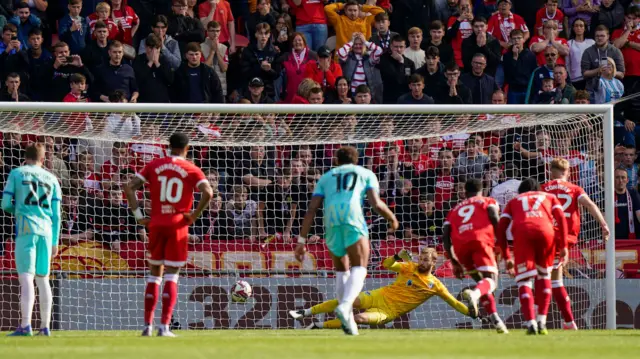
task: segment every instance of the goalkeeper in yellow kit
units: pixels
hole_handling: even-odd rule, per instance
[[[355,315],[355,323],[372,325],[385,324],[411,311],[435,295],[441,298],[448,304],[462,314],[469,316],[469,312],[467,306],[457,300],[437,278],[431,274],[435,266],[437,255],[436,249],[430,248],[424,248],[420,254],[417,263],[411,261],[411,256],[407,250],[402,250],[397,254],[384,260],[383,267],[398,274],[393,284],[371,291],[361,292],[355,301],[353,307],[365,311]],[[338,300],[334,299],[319,304],[307,309],[289,311],[290,316],[298,320],[302,318],[319,314],[333,312],[338,305]],[[306,329],[341,329],[341,323],[337,318],[320,323],[313,323]],[[400,258],[404,262],[399,262]]]

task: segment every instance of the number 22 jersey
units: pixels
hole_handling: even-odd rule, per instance
[[[333,168],[321,177],[312,196],[319,196],[324,198],[324,224],[326,228],[330,228],[345,225],[351,226],[360,229],[363,233],[368,234],[368,230],[363,211],[363,204],[366,193],[369,189],[379,192],[379,183],[374,173],[366,168],[356,165],[349,164]]]
[[[574,245],[577,243],[581,225],[581,218],[579,204],[579,200],[582,196],[586,196],[585,191],[580,187],[570,182],[558,179],[550,181],[542,185],[542,190],[556,196],[562,205],[567,224],[568,234],[567,241],[570,245]]]
[[[181,157],[173,156],[153,160],[135,175],[145,182],[149,183],[151,198],[151,226],[173,226],[182,222],[184,218],[183,214],[191,212],[193,204],[193,193],[201,183],[207,180],[202,170],[192,163]]]

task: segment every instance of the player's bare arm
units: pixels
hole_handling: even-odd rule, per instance
[[[125,193],[128,205],[130,209],[134,215],[138,224],[146,226],[149,223],[149,219],[144,217],[141,210],[138,205],[137,199],[135,193],[144,185],[144,181],[138,177],[134,177],[124,188]]]
[[[311,200],[309,207],[304,217],[301,230],[295,250],[295,258],[301,263],[304,259],[306,251],[306,239],[317,212],[317,211],[323,203],[323,197],[319,196],[314,196]]]
[[[454,259],[451,248],[452,248],[451,235],[451,227],[449,223],[445,223],[443,227],[443,242],[445,251],[453,267],[454,274],[458,279],[462,279],[464,275],[464,271],[461,265]]]
[[[586,195],[582,195],[578,200],[579,204],[585,208],[593,217],[599,223],[602,230],[603,237],[604,241],[608,240],[610,235],[610,231],[605,219],[597,205]]]
[[[389,223],[389,227],[394,231],[399,228],[399,223],[392,211],[388,207],[385,203],[381,200],[377,191],[373,189],[367,190],[367,195],[368,201],[373,210],[385,218]]]
[[[510,215],[504,213],[500,219],[498,227],[497,236],[497,245],[501,252],[502,259],[505,261],[505,265],[507,270],[509,274],[513,277],[515,276],[514,266],[514,262],[511,256],[508,246],[507,241],[507,237],[506,233],[510,223],[511,223],[511,219]]]
[[[198,186],[198,190],[203,194],[197,205],[195,210],[193,212],[184,214],[185,218],[189,224],[192,224],[196,219],[200,217],[204,210],[204,209],[208,207],[212,197],[213,197],[213,189],[208,181],[202,181]]]

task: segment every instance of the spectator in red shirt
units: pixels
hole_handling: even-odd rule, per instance
[[[336,79],[343,75],[342,68],[332,60],[332,53],[328,47],[322,46],[318,51],[318,60],[311,60],[306,64],[303,77],[312,79],[320,84],[325,93],[327,91],[335,90]]]
[[[290,14],[296,18],[296,30],[304,35],[308,44],[310,49],[317,51],[320,47],[324,45],[327,39],[328,35],[327,21],[324,10],[324,2],[321,0],[286,0],[290,7]]]
[[[129,155],[127,145],[123,142],[114,142],[111,151],[111,157],[103,163],[100,169],[100,175],[102,183],[102,187],[104,190],[108,190],[113,186],[118,186],[126,183],[124,178],[120,178],[121,171],[131,167],[129,162],[127,159]]]
[[[534,36],[531,40],[530,45],[530,49],[536,56],[538,65],[542,67],[546,62],[544,55],[546,47],[555,47],[558,51],[558,55],[557,64],[565,65],[565,56],[569,55],[569,46],[567,40],[558,36],[559,26],[555,20],[549,20],[545,22],[543,29],[545,35],[541,36]]]
[[[511,31],[515,29],[520,29],[524,34],[524,38],[525,42],[530,38],[530,33],[524,19],[511,11],[512,4],[511,0],[499,0],[498,5],[499,11],[490,17],[488,24],[488,32],[492,35],[499,41],[502,48],[502,54],[506,53],[512,45],[510,38]]]
[[[624,59],[625,67],[625,75],[623,81],[625,89],[635,91],[640,90],[636,87],[640,79],[640,7],[632,6],[625,10],[625,25],[622,29],[618,29],[614,31],[611,37],[613,41],[613,45],[621,50]]]
[[[462,51],[461,49],[463,40],[471,36],[473,32],[472,21],[474,17],[473,12],[473,8],[470,0],[460,0],[458,7],[459,8],[458,15],[455,15],[449,18],[447,26],[447,32],[446,36],[449,40],[453,49],[455,61],[460,68],[464,67],[462,56]]]
[[[71,91],[63,98],[63,102],[91,102],[87,95],[86,86],[86,78],[83,74],[75,73],[69,77]],[[74,113],[68,115],[64,119],[68,134],[79,134],[88,129],[91,125],[87,113]]]
[[[303,34],[299,33],[294,33],[291,42],[291,51],[283,54],[279,59],[282,63],[282,68],[284,72],[284,78],[283,89],[285,93],[284,102],[291,103],[300,83],[306,76],[306,68],[309,62],[313,61],[317,58],[315,53],[308,48],[306,40]]]
[[[118,26],[119,32],[118,40],[127,45],[133,45],[133,39],[139,27],[139,19],[133,8],[127,5],[126,0],[110,0],[112,8],[111,16],[114,23]]]
[[[365,149],[365,166],[369,169],[375,172],[377,171],[379,166],[385,164],[388,156],[388,146],[394,146],[396,150],[395,153],[399,154],[400,157],[404,157],[404,140],[397,140],[393,142],[377,141],[368,143]],[[378,136],[381,139],[393,137],[394,127],[393,117],[385,116],[380,120],[379,127],[380,132]]]
[[[544,7],[539,10],[536,14],[536,23],[535,25],[536,31],[539,36],[543,36],[543,25],[549,20],[555,20],[558,25],[558,33],[563,31],[564,14],[558,7],[558,0],[547,0]]]
[[[201,3],[198,8],[200,17],[200,20],[205,27],[209,22],[213,20],[217,21],[221,26],[219,38],[219,43],[229,44],[229,53],[233,54],[236,50],[235,37],[236,36],[234,18],[229,3],[225,0],[211,0]]]
[[[92,39],[96,39],[94,32],[96,23],[98,20],[102,20],[107,26],[109,34],[108,40],[114,40],[120,36],[120,31],[117,24],[112,20],[111,15],[111,8],[109,4],[105,2],[101,2],[96,5],[96,12],[88,16],[90,30],[92,35]]]

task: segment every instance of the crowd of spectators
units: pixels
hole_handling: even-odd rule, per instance
[[[19,2],[0,0],[0,77],[0,101],[187,103],[296,104],[572,104],[609,103],[640,91],[640,0],[377,0],[336,2],[329,0],[254,0],[244,1],[210,0],[111,0],[104,2],[77,0]],[[602,173],[601,128],[586,126],[580,129],[538,129],[471,133],[388,143],[382,141],[359,145],[363,164],[375,171],[382,181],[384,196],[402,219],[402,228],[395,234],[377,226],[383,221],[369,219],[379,238],[421,239],[438,237],[441,219],[462,194],[461,185],[469,175],[484,179],[486,193],[505,199],[522,175],[545,177],[545,163],[555,156],[569,157],[580,184],[596,197]],[[332,152],[364,131],[392,137],[397,120],[389,117],[367,118],[344,116],[324,139],[332,144],[307,146],[197,147],[191,153],[218,191],[206,213],[193,228],[192,241],[206,237],[290,240],[295,233],[319,175],[330,167]],[[116,246],[120,240],[109,237],[121,232],[126,238],[144,240],[147,234],[122,211],[122,184],[143,164],[166,153],[164,147],[143,140],[158,140],[171,120],[115,113],[106,115],[73,114],[60,119],[68,136],[107,133],[121,141],[22,136],[12,133],[3,133],[3,173],[21,163],[22,150],[29,141],[42,141],[50,150],[46,166],[62,180],[65,190],[65,241],[96,239]],[[212,142],[221,137],[233,140],[236,127],[244,127],[243,142],[267,142],[283,138],[316,139],[319,130],[313,121],[266,114],[224,122],[219,114],[199,114],[189,117],[194,138]],[[640,100],[632,99],[615,106],[616,144],[635,151]],[[631,188],[638,185],[638,171],[635,153],[632,162],[622,161]],[[323,234],[319,215],[313,234],[318,238]],[[124,222],[102,223],[101,218],[126,218]],[[432,123],[434,134],[445,123]],[[142,192],[138,198],[145,203],[148,194]]]

